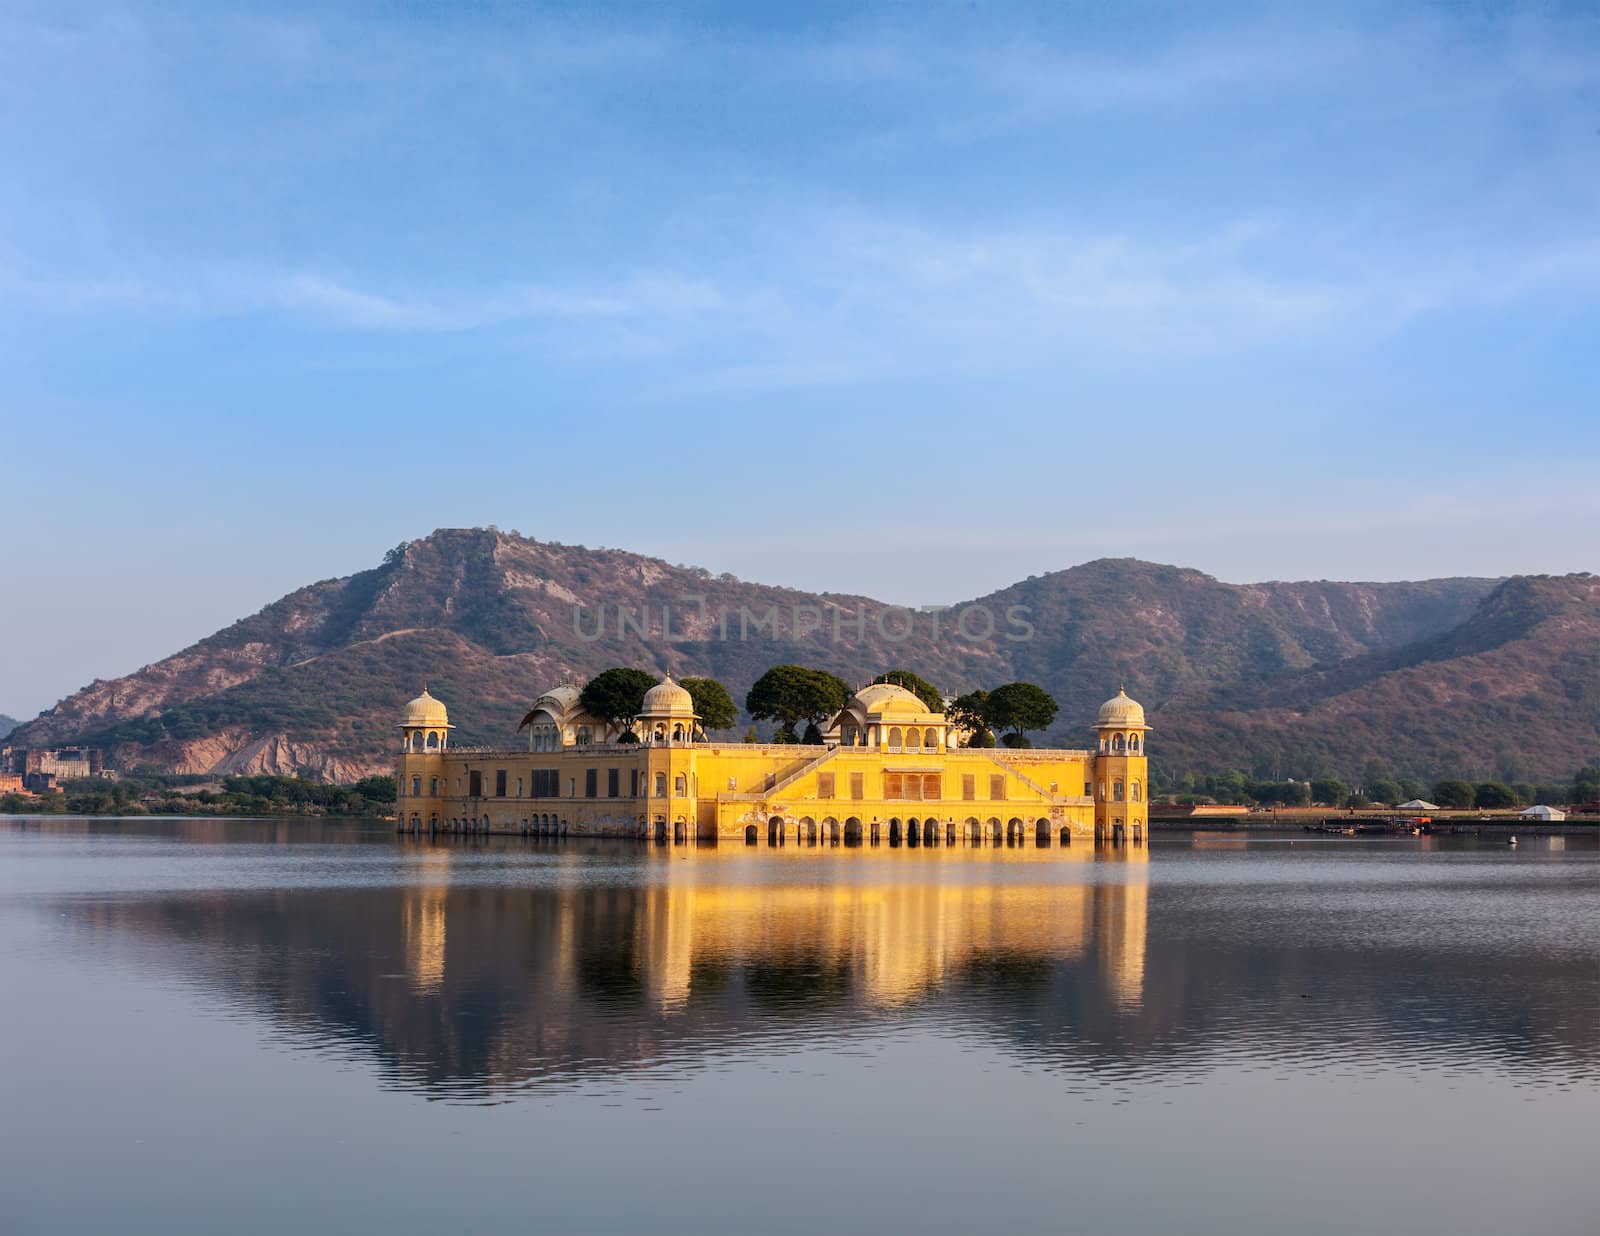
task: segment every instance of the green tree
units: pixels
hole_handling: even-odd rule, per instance
[[[885,672],[872,679],[872,683],[889,683],[900,686],[916,694],[924,703],[930,712],[943,713],[945,709],[942,693],[929,682],[913,672],[902,669],[894,669]]]
[[[1474,801],[1476,807],[1483,810],[1503,810],[1518,806],[1518,797],[1510,787],[1500,782],[1490,781],[1476,786]]]
[[[848,684],[831,673],[799,665],[779,665],[767,670],[752,686],[746,697],[746,709],[753,719],[779,722],[775,742],[798,742],[794,727],[801,722],[817,723],[841,709],[849,696]]]
[[[1392,806],[1407,799],[1402,786],[1395,781],[1379,779],[1365,783],[1364,792],[1373,801]]]
[[[689,692],[700,720],[701,727],[706,731],[726,730],[734,726],[738,717],[738,710],[726,688],[721,682],[712,678],[688,677],[679,680],[681,686]]]
[[[1421,781],[1414,778],[1402,778],[1399,782],[1402,801],[1406,801],[1425,798],[1429,792],[1427,786]]]
[[[1336,806],[1342,805],[1349,794],[1349,789],[1340,779],[1332,777],[1319,777],[1312,780],[1310,784],[1310,791],[1312,799],[1315,803]]]
[[[1013,682],[993,689],[988,694],[984,709],[985,720],[990,728],[1007,732],[1007,745],[1032,745],[1013,741],[1024,737],[1026,731],[1046,729],[1053,721],[1058,711],[1057,702],[1038,685],[1027,682]]]
[[[972,747],[991,748],[996,745],[987,719],[986,706],[989,692],[979,689],[960,695],[953,700],[946,711],[947,721],[954,727],[968,731],[967,745]]]
[[[598,674],[583,687],[579,697],[579,703],[583,710],[612,726],[627,726],[641,710],[645,693],[660,680],[645,671],[629,667],[612,667]]]
[[[393,775],[376,775],[364,778],[356,782],[351,788],[364,799],[373,803],[394,803],[396,799],[396,783]]]
[[[1476,790],[1470,783],[1460,780],[1445,780],[1434,784],[1431,797],[1432,801],[1443,808],[1456,809],[1469,809],[1474,806],[1476,799]]]

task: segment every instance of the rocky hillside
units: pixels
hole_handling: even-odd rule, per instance
[[[0,739],[5,739],[20,723],[16,719],[4,714],[0,714]]]
[[[549,683],[619,664],[718,676],[739,696],[768,665],[792,659],[823,666],[853,681],[902,665],[953,691],[1023,677],[1042,682],[1062,703],[1054,740],[1082,745],[1095,708],[1122,681],[1151,707],[1160,758],[1172,767],[1356,771],[1375,753],[1420,776],[1492,767],[1506,751],[1516,751],[1532,771],[1564,774],[1595,754],[1600,705],[1592,689],[1600,646],[1594,578],[1228,585],[1195,571],[1128,560],[1103,560],[1033,578],[938,614],[910,614],[865,597],[795,592],[618,551],[557,545],[489,530],[444,530],[398,548],[373,570],[308,586],[166,660],[114,681],[96,681],[19,730],[13,741],[39,745],[88,740],[108,747],[120,767],[149,764],[177,771],[301,771],[342,781],[388,765],[396,709],[425,683],[450,704],[462,743],[509,743],[526,704]]]

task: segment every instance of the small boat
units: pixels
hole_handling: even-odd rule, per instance
[[[1508,847],[1516,847],[1518,844],[1518,840],[1515,835],[1511,835],[1508,839],[1506,843]]]

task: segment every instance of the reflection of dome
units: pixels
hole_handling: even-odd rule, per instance
[[[1143,707],[1127,695],[1125,689],[1119,689],[1118,695],[1107,701],[1099,709],[1096,725],[1100,728],[1145,728],[1145,713]]]
[[[448,716],[446,706],[434,697],[424,688],[422,694],[407,704],[400,724],[408,727],[417,726],[448,727]]]
[[[846,707],[864,716],[876,716],[889,717],[914,715],[918,717],[933,715],[924,701],[910,690],[892,683],[873,683],[856,692]]]
[[[640,716],[691,716],[694,712],[694,703],[689,691],[674,681],[669,673],[662,682],[649,689],[645,694]]]

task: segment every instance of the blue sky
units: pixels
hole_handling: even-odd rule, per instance
[[[4,0],[0,12],[0,417],[10,552],[0,624],[0,710],[28,715],[88,680],[134,670],[305,582],[368,567],[391,545],[439,527],[491,523],[551,540],[620,546],[761,580],[866,592],[901,603],[942,603],[1098,556],[1131,555],[1195,566],[1226,578],[1398,578],[1600,568],[1593,469],[1600,451],[1600,18],[1584,6],[1203,6],[1075,5],[683,6],[42,4]]]

